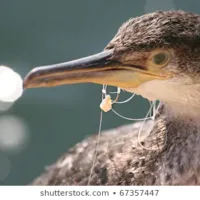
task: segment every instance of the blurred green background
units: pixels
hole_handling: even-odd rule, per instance
[[[113,37],[121,24],[130,18],[157,10],[181,9],[198,13],[200,10],[200,0],[123,0],[18,0],[0,0],[0,65],[5,65],[9,66],[24,77],[27,72],[36,66],[51,64],[75,59],[97,53],[101,51]],[[0,101],[0,185],[22,185],[27,184],[44,170],[44,167],[52,163],[72,146],[86,137],[97,132],[98,130],[100,112],[99,105],[101,101],[101,92],[102,86],[90,84],[82,84],[78,85],[71,85],[52,88],[47,88],[26,90],[21,98],[14,105],[6,104]],[[115,105],[115,109],[122,114],[128,117],[142,118],[148,110],[148,103],[140,97],[136,97],[129,103],[122,105]],[[111,112],[103,114],[103,129],[112,128],[123,124],[132,123],[118,117]],[[119,99],[125,99],[131,94],[123,93]]]

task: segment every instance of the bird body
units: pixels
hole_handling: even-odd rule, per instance
[[[145,122],[144,126],[140,123],[119,128],[103,133],[100,138],[97,157],[91,179],[89,180],[96,144],[97,136],[93,136],[78,144],[51,166],[47,170],[44,174],[36,179],[32,184],[39,185],[87,185],[89,181],[91,185],[200,185],[200,84],[200,15],[179,11],[161,11],[134,18],[123,24],[116,35],[102,53],[82,59],[56,65],[35,68],[24,78],[24,88],[41,87],[49,87],[67,84],[89,82],[120,87],[130,92],[138,94],[150,100],[160,100],[162,104],[154,121]],[[138,145],[137,135],[142,125],[142,146]]]
[[[179,118],[166,115],[164,107],[162,107],[156,117],[155,121],[147,121],[142,130],[142,143],[147,149],[139,146],[137,138],[139,129],[142,125],[142,121],[137,123],[120,127],[113,130],[107,131],[101,135],[94,170],[91,177],[90,184],[93,185],[200,185],[200,123],[189,119],[180,120]],[[34,180],[32,184],[37,185],[87,185],[88,183],[96,146],[97,136],[93,136],[78,144],[59,159],[56,163],[49,167],[43,175]],[[149,134],[149,129],[152,130]]]

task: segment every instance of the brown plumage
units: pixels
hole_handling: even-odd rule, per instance
[[[157,114],[154,122],[152,121],[145,123],[142,133],[142,137],[143,145],[153,150],[147,150],[138,145],[137,136],[141,123],[126,126],[105,132],[101,135],[96,163],[91,178],[90,185],[200,185],[200,86],[200,16],[198,15],[181,11],[169,11],[165,12],[157,12],[134,18],[123,24],[114,38],[104,50],[113,50],[112,55],[108,60],[106,56],[107,62],[115,61],[115,67],[117,60],[118,65],[128,66],[141,71],[155,75],[159,69],[159,75],[168,74],[165,79],[145,80],[143,84],[137,84],[130,82],[123,81],[123,87],[128,91],[137,93],[151,100],[158,99],[162,101],[162,105]],[[44,174],[34,180],[32,184],[37,185],[87,185],[92,164],[97,136],[92,136],[71,149],[54,164],[48,168]],[[45,69],[41,70],[37,68],[28,75],[25,79],[25,86],[35,83],[31,86],[47,86],[52,80],[52,76],[41,74]],[[152,64],[152,52],[169,51],[170,59],[163,66],[158,68],[159,65]],[[111,85],[122,86],[115,82],[111,82]],[[90,82],[103,83],[96,79]],[[107,74],[113,72],[108,69]]]

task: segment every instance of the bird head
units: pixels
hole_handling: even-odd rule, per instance
[[[198,15],[181,11],[159,11],[131,19],[122,25],[115,36],[101,53],[80,59],[68,62],[35,68],[24,78],[24,88],[51,87],[66,84],[71,84],[87,82],[110,85],[119,87],[131,92],[141,95],[150,100],[159,100],[176,105],[186,105],[191,102],[195,107],[200,106],[198,102],[198,97],[200,97],[200,30],[200,16]]]

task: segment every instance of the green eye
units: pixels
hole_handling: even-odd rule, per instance
[[[166,64],[169,59],[169,55],[166,53],[157,53],[157,54],[153,56],[153,63],[157,65],[162,65]]]

